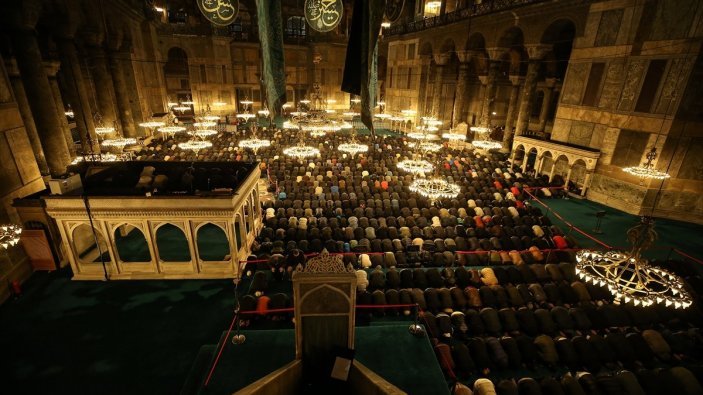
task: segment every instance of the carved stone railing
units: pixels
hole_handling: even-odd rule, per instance
[[[446,25],[474,17],[507,10],[526,5],[533,4],[545,1],[546,0],[485,0],[479,4],[474,4],[464,8],[450,12],[445,14],[408,23],[404,23],[394,24],[388,31],[388,36],[407,34],[425,30],[431,28]]]

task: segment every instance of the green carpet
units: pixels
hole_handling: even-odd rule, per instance
[[[639,222],[641,218],[591,201],[574,199],[539,199],[569,222],[594,237],[614,247],[629,247],[626,237],[626,231]],[[662,219],[657,219],[655,228],[659,237],[653,248],[644,255],[651,259],[664,259],[668,257],[672,248],[676,248],[698,259],[703,259],[703,231],[703,226],[684,222]],[[598,244],[573,230],[570,234],[576,238],[583,247],[598,247]],[[593,234],[596,222],[595,212],[602,210],[606,212],[601,228],[604,234]],[[565,224],[550,213],[548,217],[566,233],[570,230]],[[671,258],[682,259],[677,254],[673,252]],[[543,206],[533,203],[536,206],[545,211]]]
[[[231,281],[124,281],[102,282],[70,281],[66,273],[36,273],[24,285],[24,294],[19,300],[11,300],[0,306],[0,347],[5,357],[4,369],[0,369],[0,382],[14,394],[178,394],[202,344],[212,343],[229,324],[233,303]]]
[[[407,330],[407,325],[396,325],[389,326],[357,327],[355,337],[356,359],[387,380],[410,394],[448,394],[447,384],[437,361],[433,350],[427,337],[419,338],[410,335]],[[242,332],[246,337],[246,342],[242,345],[233,345],[227,342],[215,371],[208,386],[197,392],[193,392],[193,383],[205,381],[216,352],[211,354],[212,346],[205,348],[194,364],[190,374],[201,375],[196,379],[189,375],[181,395],[196,394],[229,394],[240,389],[292,361],[295,357],[294,330],[248,330]],[[210,360],[207,367],[203,370],[202,361]]]

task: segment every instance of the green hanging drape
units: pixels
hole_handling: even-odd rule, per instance
[[[264,82],[268,108],[272,116],[276,115],[281,113],[281,107],[286,101],[285,76],[285,71],[283,41],[283,25],[281,10],[281,0],[256,0],[257,16],[260,44],[262,53],[263,67],[262,73]]]
[[[361,119],[375,137],[375,131],[373,127],[373,109],[376,105],[377,85],[377,63],[378,39],[384,14],[386,0],[356,0],[354,6],[351,28],[347,50],[342,87],[342,91],[361,96]]]

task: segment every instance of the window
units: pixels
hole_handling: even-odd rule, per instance
[[[202,261],[223,261],[231,259],[229,242],[227,236],[222,228],[211,223],[209,223],[200,227],[197,232],[197,243],[199,256]]]
[[[656,97],[663,74],[666,67],[667,61],[663,59],[658,59],[650,61],[635,108],[635,112],[650,112],[655,98]]]
[[[407,59],[411,60],[415,58],[415,47],[416,47],[415,43],[411,43],[413,44],[409,44],[407,48]]]
[[[591,68],[583,98],[582,105],[587,106],[594,106],[597,104],[598,96],[598,91],[599,91],[605,67],[605,63],[593,63]]]
[[[302,38],[306,36],[306,23],[304,17],[300,16],[293,16],[288,19],[286,25],[285,34],[289,37],[298,37]]]
[[[623,129],[620,131],[614,152],[613,157],[611,161],[611,165],[623,167],[639,165],[642,160],[650,135],[649,133]]]

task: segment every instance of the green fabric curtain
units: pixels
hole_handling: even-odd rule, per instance
[[[281,0],[256,0],[257,16],[259,32],[259,37],[262,54],[263,66],[263,77],[268,107],[272,117],[281,113],[281,107],[286,101],[285,76],[285,71],[283,41],[283,23],[281,9]]]
[[[344,74],[342,84],[342,91],[361,96],[361,119],[375,137],[375,131],[373,127],[373,109],[376,105],[377,83],[377,63],[378,39],[384,14],[386,0],[367,0],[363,1],[355,1],[350,34],[345,63]]]

